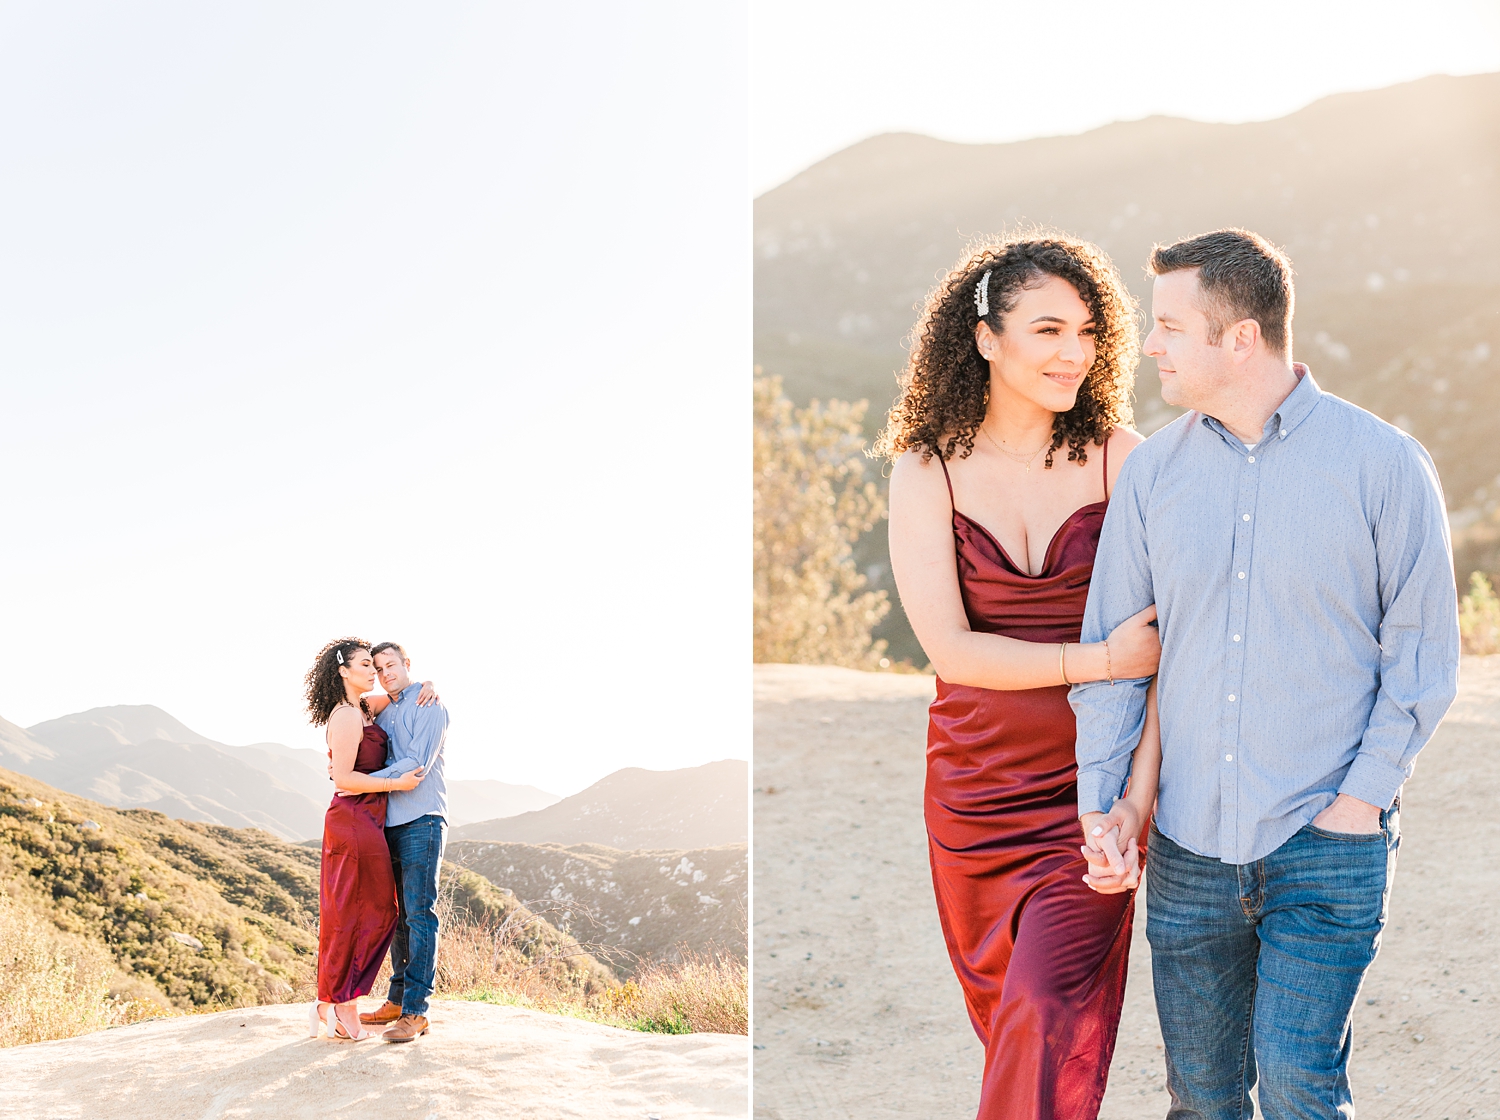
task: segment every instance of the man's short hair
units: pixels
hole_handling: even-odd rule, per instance
[[[1203,309],[1209,321],[1209,342],[1218,345],[1227,326],[1245,319],[1255,320],[1269,349],[1280,356],[1290,357],[1294,303],[1293,269],[1288,256],[1264,238],[1244,229],[1227,228],[1153,248],[1148,270],[1153,276],[1191,268],[1199,269],[1199,283],[1206,305]]]
[[[376,645],[371,651],[372,658],[383,652],[394,651],[400,660],[404,662],[409,660],[403,648],[400,644],[393,642],[383,642]]]

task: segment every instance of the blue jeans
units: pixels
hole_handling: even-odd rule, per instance
[[[1260,1074],[1260,1104],[1266,1120],[1315,1120],[1354,1115],[1348,1077],[1353,1009],[1361,982],[1378,949],[1399,847],[1399,800],[1382,816],[1380,833],[1342,835],[1307,825],[1268,856],[1241,867],[1188,852],[1153,828],[1148,845],[1147,924],[1158,1012],[1165,1045],[1171,1105],[1167,1120],[1248,1120],[1255,1115],[1250,1092]]]
[[[385,833],[391,857],[397,892],[399,919],[391,945],[392,972],[388,1000],[401,1005],[403,1014],[426,1014],[434,985],[439,926],[435,908],[438,895],[439,874],[446,840],[447,823],[442,816],[427,815],[404,824],[386,828]]]

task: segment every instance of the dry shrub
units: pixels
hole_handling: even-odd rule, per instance
[[[117,969],[107,950],[80,939],[63,937],[52,925],[0,892],[0,1047],[71,1037],[105,1027],[137,1021],[161,1013],[152,1002],[109,997],[109,988]]]
[[[779,377],[757,377],[754,382],[754,526],[753,657],[754,661],[837,665],[861,669],[889,667],[885,641],[872,639],[872,631],[891,609],[885,591],[866,591],[867,580],[854,563],[853,545],[884,516],[884,500],[866,474],[861,423],[867,404],[832,401],[797,410],[783,394]]]
[[[667,1033],[711,1033],[748,1034],[748,975],[746,965],[734,956],[716,952],[704,954],[683,950],[677,963],[646,963],[632,979],[594,1001],[599,1020],[634,1029]]]
[[[447,890],[439,898],[440,934],[436,982],[437,991],[450,997],[524,1007],[637,1030],[667,1033],[748,1033],[748,976],[746,966],[732,955],[682,952],[680,962],[644,965],[633,979],[621,985],[572,939],[540,947],[535,939],[543,920],[540,914],[520,907],[502,919],[473,913],[455,902]],[[382,991],[378,980],[375,995]]]
[[[1460,599],[1459,618],[1463,652],[1480,655],[1500,654],[1500,602],[1491,583],[1483,573],[1476,571],[1471,574],[1469,592]]]
[[[518,905],[503,914],[473,911],[456,899],[451,885],[446,883],[439,896],[437,909],[441,927],[435,986],[440,991],[456,994],[487,991],[506,994],[506,1001],[549,1010],[565,1008],[606,990],[614,983],[612,978],[575,940],[558,935],[540,914]]]

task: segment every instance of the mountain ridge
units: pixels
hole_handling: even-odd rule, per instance
[[[593,785],[542,810],[465,826],[452,831],[454,840],[572,845],[596,844],[615,849],[693,849],[743,843],[748,841],[748,762],[726,759],[698,766],[658,772],[632,766],[615,772]]]
[[[177,818],[233,827],[262,827],[289,841],[319,836],[332,788],[326,772],[326,757],[317,751],[266,742],[236,747],[202,736],[155,705],[111,705],[70,714],[23,728],[0,719],[0,764],[71,792],[121,808],[148,807]],[[459,822],[528,811],[557,802],[557,796],[533,787],[493,781],[449,780],[450,813]]]

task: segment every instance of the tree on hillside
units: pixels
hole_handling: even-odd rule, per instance
[[[866,481],[861,422],[868,402],[831,402],[797,410],[781,391],[781,378],[756,376],[754,388],[754,661],[826,664],[865,669],[879,668],[887,642],[872,640],[872,630],[891,609],[885,591],[864,591],[867,581],[854,565],[852,545],[884,515],[884,502],[873,482]]]

